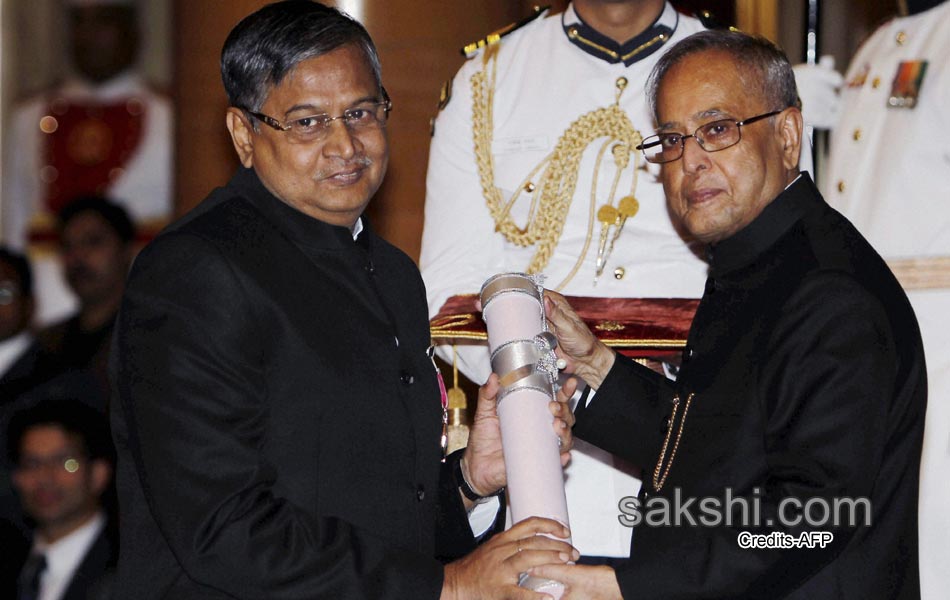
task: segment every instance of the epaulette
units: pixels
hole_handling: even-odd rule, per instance
[[[480,49],[497,43],[503,37],[517,30],[538,18],[551,8],[548,6],[535,6],[531,15],[517,22],[508,25],[498,30],[475,42],[468,44],[461,49],[461,53],[467,58],[472,58]]]
[[[728,25],[719,19],[711,12],[707,10],[700,10],[694,15],[706,29],[720,30],[727,29],[735,31],[739,31],[735,27]]]

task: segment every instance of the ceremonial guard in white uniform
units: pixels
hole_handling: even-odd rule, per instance
[[[61,276],[53,255],[56,248],[56,213],[69,201],[81,195],[105,195],[122,205],[139,225],[140,231],[156,233],[172,213],[172,151],[173,113],[170,100],[149,86],[133,68],[135,47],[111,48],[116,53],[131,52],[112,61],[122,71],[98,79],[85,75],[86,60],[101,60],[102,49],[92,43],[84,47],[81,34],[73,31],[77,73],[50,90],[28,100],[14,110],[10,123],[3,187],[3,241],[16,248],[29,248],[34,265],[40,322],[46,323],[68,314],[73,298]],[[70,11],[111,10],[135,10],[134,0],[69,0]]]
[[[544,273],[546,286],[570,295],[618,298],[700,298],[706,275],[706,264],[673,228],[654,165],[647,165],[635,147],[655,130],[643,89],[648,75],[663,50],[704,27],[698,20],[677,13],[669,3],[643,2],[658,8],[656,19],[645,31],[621,45],[587,25],[571,4],[562,15],[543,13],[514,29],[467,48],[470,58],[444,92],[430,151],[421,263],[432,317],[452,295],[475,293],[489,276],[502,272]],[[637,493],[640,482],[605,452],[576,440],[571,464],[565,474],[573,543],[586,556],[629,557],[631,530],[618,524],[618,501]],[[475,382],[482,383],[491,372],[487,345],[458,345],[458,367]],[[442,347],[442,356],[452,361],[452,350]]]
[[[42,234],[51,216],[76,193],[106,195],[120,202],[138,223],[168,218],[171,211],[171,153],[172,109],[168,98],[151,89],[137,73],[127,72],[102,85],[94,85],[79,79],[71,79],[54,91],[28,101],[17,109],[11,122],[11,147],[15,149],[5,175],[9,180],[8,202],[4,214],[4,238],[19,246]]]
[[[926,354],[929,394],[921,472],[919,524],[922,598],[929,599],[946,598],[950,583],[946,562],[950,545],[950,375],[950,329],[946,323],[950,304],[950,136],[950,2],[907,2],[911,15],[898,17],[880,27],[861,47],[849,67],[842,93],[842,117],[833,134],[824,193],[830,204],[845,214],[885,258],[908,293],[921,328]]]

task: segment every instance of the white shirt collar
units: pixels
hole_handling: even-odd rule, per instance
[[[0,342],[0,377],[3,377],[6,373],[29,347],[33,341],[33,336],[29,331],[25,330],[20,333],[6,340]]]
[[[356,241],[359,235],[363,230],[362,218],[360,217],[355,223],[352,229],[351,233],[354,241]]]
[[[105,526],[105,515],[101,512],[97,512],[88,522],[66,536],[51,544],[47,544],[38,537],[34,541],[32,553],[41,553],[45,555],[47,565],[40,582],[40,592],[38,600],[60,600],[78,568],[96,539]]]
[[[800,171],[799,173],[790,183],[786,185],[784,189],[786,190],[790,187],[802,177],[802,173]]]

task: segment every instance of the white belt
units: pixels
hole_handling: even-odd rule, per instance
[[[906,290],[938,289],[943,288],[950,289],[950,256],[936,256],[905,259],[888,260],[887,263],[901,285]]]

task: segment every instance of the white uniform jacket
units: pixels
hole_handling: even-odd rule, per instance
[[[56,89],[29,99],[15,109],[11,118],[3,176],[2,233],[4,243],[20,249],[28,247],[30,226],[42,221],[49,228],[55,217],[45,206],[46,188],[44,166],[45,142],[40,123],[53,100],[61,98],[74,102],[107,103],[135,99],[143,108],[142,136],[135,150],[109,185],[106,195],[126,208],[134,222],[157,224],[168,219],[172,212],[172,158],[173,112],[170,100],[151,89],[138,74],[126,72],[97,87],[78,79],[70,79]],[[54,321],[70,312],[73,296],[60,277],[58,264],[52,259],[48,248],[43,252],[31,252],[37,273],[36,292],[40,302],[38,319],[42,324]]]
[[[697,20],[677,13],[668,3],[654,25],[642,35],[648,46],[628,60],[607,61],[588,45],[568,37],[576,27],[588,41],[593,30],[581,21],[571,5],[564,14],[544,15],[504,37],[489,51],[497,51],[493,107],[492,146],[493,182],[506,203],[517,189],[543,185],[542,170],[531,173],[557,146],[562,134],[583,116],[616,103],[619,78],[627,79],[618,104],[643,138],[653,134],[655,126],[643,92],[646,79],[661,53],[681,39],[704,28]],[[576,185],[559,239],[544,269],[547,285],[569,295],[609,297],[701,297],[707,266],[673,228],[654,165],[646,165],[639,152],[619,174],[608,145],[598,165],[598,157],[607,137],[591,140],[575,169]],[[498,233],[484,196],[474,148],[472,76],[486,69],[483,50],[461,67],[451,86],[451,96],[435,121],[428,168],[425,219],[420,264],[428,292],[430,318],[452,294],[477,293],[485,279],[500,272],[526,272],[537,247],[519,247]],[[640,482],[614,466],[614,458],[581,442],[567,471],[567,492],[573,540],[583,554],[594,556],[629,556],[630,530],[618,525],[619,499],[636,493]],[[640,211],[626,221],[611,252],[595,287],[595,267],[602,228],[595,215],[603,204],[615,205],[632,190]],[[487,346],[459,346],[459,368],[473,381],[482,383],[491,372]],[[523,192],[511,207],[511,214],[519,227],[528,221],[531,195]],[[576,274],[564,285],[560,286],[581,258]],[[452,353],[442,347],[442,356],[451,361]],[[630,48],[643,46],[638,37]]]
[[[950,543],[950,486],[947,475],[950,470],[950,331],[946,323],[950,302],[950,98],[950,1],[938,6],[913,16],[896,18],[881,26],[861,47],[849,67],[843,91],[843,116],[833,135],[824,193],[830,204],[846,215],[891,265],[907,291],[920,324],[926,355],[929,394],[921,472],[919,529],[922,597],[928,599],[944,598],[950,587],[950,575],[945,566]]]

